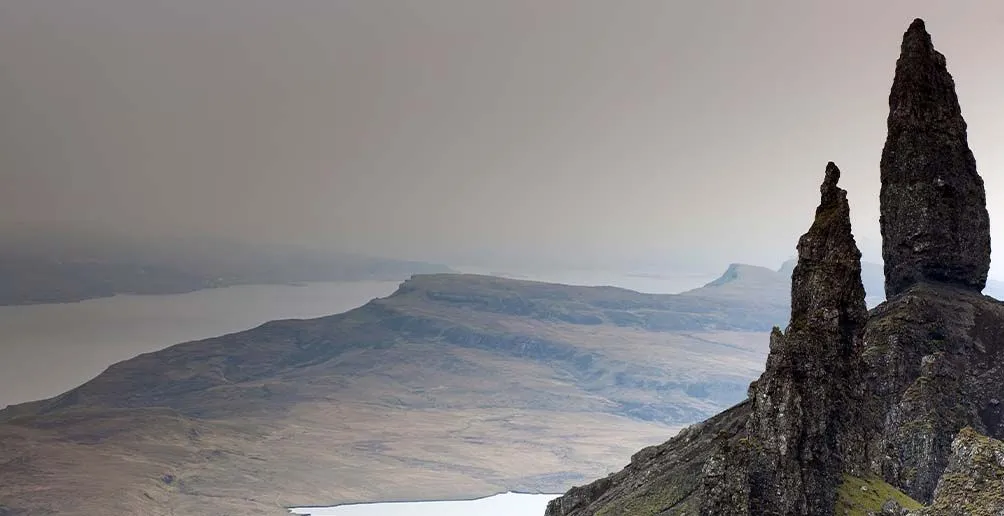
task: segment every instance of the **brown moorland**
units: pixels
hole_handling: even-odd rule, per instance
[[[96,378],[56,398],[12,406],[0,413],[0,514],[151,514],[284,514],[284,508],[366,501],[466,498],[506,491],[558,492],[623,465],[634,450],[666,440],[687,423],[704,418],[745,397],[747,383],[761,372],[767,351],[766,330],[787,316],[786,284],[751,295],[716,295],[716,285],[679,295],[650,295],[609,287],[578,287],[468,275],[416,275],[392,295],[346,313],[317,319],[274,321],[248,331],[178,345],[113,365]]]

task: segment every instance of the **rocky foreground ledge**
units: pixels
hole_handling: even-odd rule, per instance
[[[748,400],[685,431],[664,444],[639,451],[622,471],[573,490],[550,502],[546,516],[589,516],[910,514],[930,516],[1004,515],[1004,373],[1004,304],[981,294],[989,268],[990,236],[984,188],[967,142],[966,127],[944,56],[935,50],[923,21],[917,19],[905,33],[889,100],[888,135],[881,163],[881,220],[887,301],[866,313],[859,252],[852,235],[846,193],[837,186],[839,171],[832,162],[827,168],[814,221],[798,244],[799,261],[792,273],[791,319],[785,331],[774,328],[765,373],[750,386]]]

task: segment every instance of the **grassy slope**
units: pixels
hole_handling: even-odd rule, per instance
[[[892,500],[905,509],[914,510],[920,509],[922,505],[891,485],[876,477],[862,478],[845,475],[844,480],[838,490],[838,499],[835,512],[836,516],[866,516],[870,513],[879,512],[887,501]]]

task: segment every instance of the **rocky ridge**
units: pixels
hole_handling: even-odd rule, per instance
[[[917,19],[906,30],[890,96],[889,133],[882,159],[881,220],[887,301],[867,313],[861,279],[860,254],[851,231],[846,193],[836,186],[840,171],[829,163],[814,221],[798,244],[798,261],[792,272],[791,318],[786,330],[773,330],[766,370],[750,387],[747,401],[686,430],[664,444],[639,451],[622,471],[571,491],[549,503],[546,516],[790,515],[869,514],[1004,515],[1004,400],[1004,304],[981,294],[989,264],[989,228],[984,189],[966,140],[966,128],[944,57],[935,50],[922,20]]]

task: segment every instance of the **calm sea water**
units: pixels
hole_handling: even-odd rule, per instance
[[[559,495],[506,493],[480,499],[464,501],[406,502],[363,504],[356,504],[325,508],[298,508],[290,510],[293,514],[317,516],[498,516],[543,516],[547,503]]]
[[[175,344],[245,330],[275,319],[316,317],[343,312],[362,305],[374,298],[390,295],[400,282],[360,281],[356,282],[312,283],[302,286],[253,285],[204,290],[186,294],[141,296],[127,295],[71,303],[0,307],[0,406],[50,397],[66,391],[94,377],[111,364]]]

